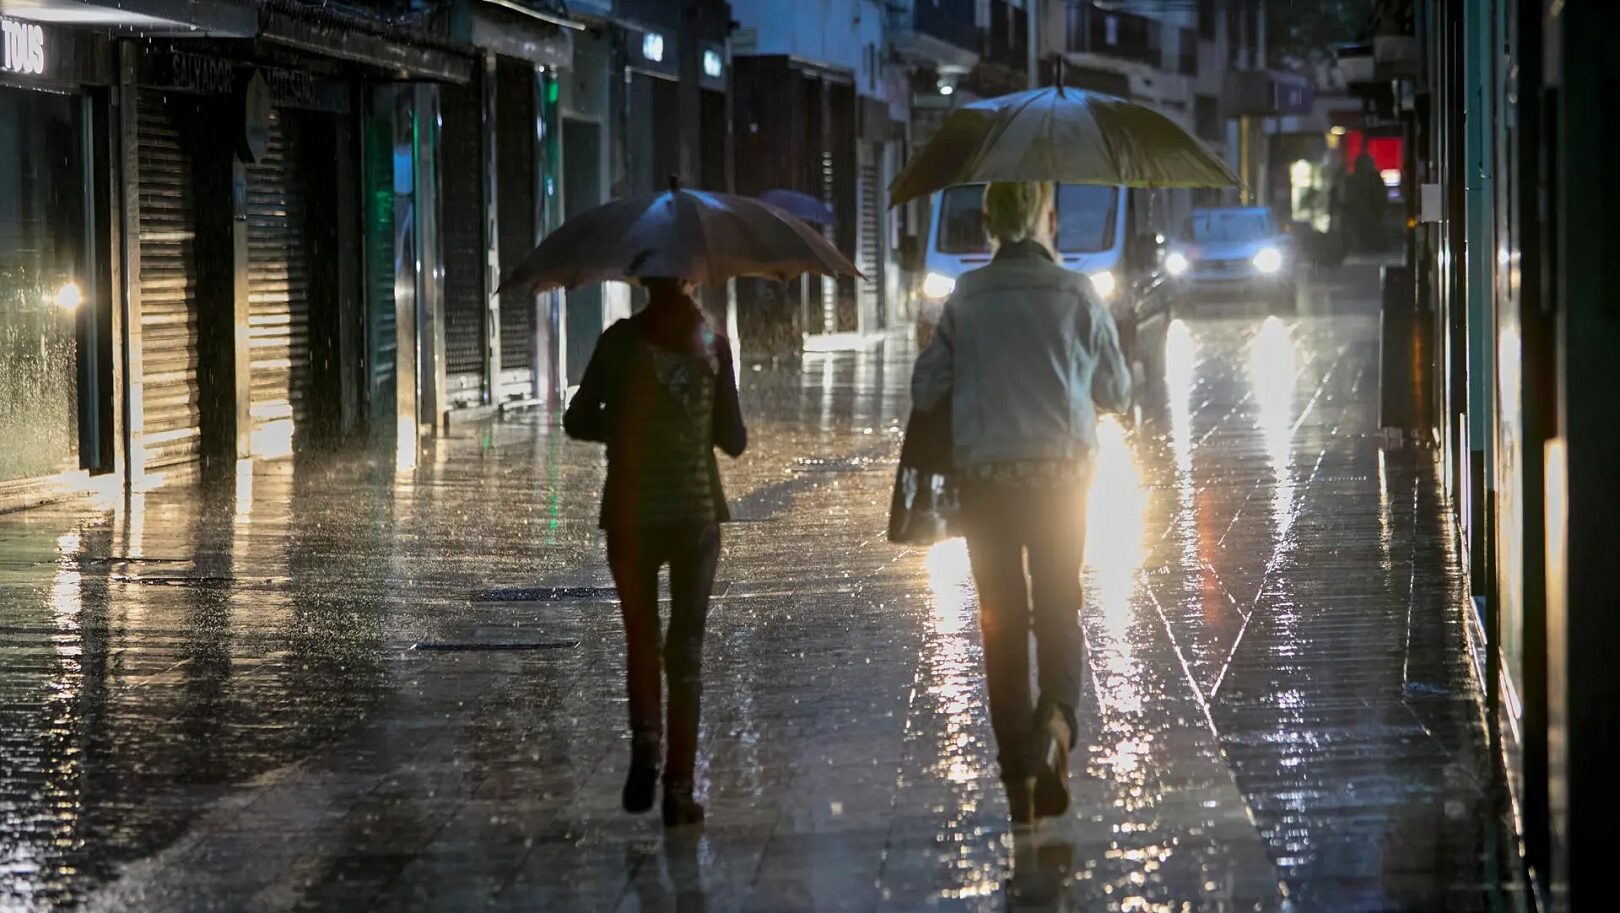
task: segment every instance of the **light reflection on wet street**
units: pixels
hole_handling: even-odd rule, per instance
[[[976,607],[961,541],[901,550],[883,539],[911,354],[905,348],[808,357],[802,367],[743,371],[754,449],[724,470],[739,522],[728,528],[707,649],[700,791],[710,807],[706,830],[665,836],[654,818],[626,818],[616,807],[625,758],[621,631],[594,524],[600,457],[539,417],[465,426],[406,461],[346,454],[245,465],[230,479],[171,485],[110,504],[72,503],[0,517],[0,909],[195,910],[1175,910],[1490,910],[1498,839],[1490,766],[1464,646],[1461,573],[1448,547],[1430,455],[1382,448],[1377,428],[1377,320],[1353,306],[1284,321],[1245,315],[1190,314],[1169,329],[1166,370],[1132,416],[1104,423],[1088,513],[1085,626],[1090,670],[1071,816],[1015,841],[1008,832],[984,700]]]

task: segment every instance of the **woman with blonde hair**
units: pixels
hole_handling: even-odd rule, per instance
[[[1085,498],[1096,441],[1097,410],[1124,411],[1130,402],[1130,376],[1112,317],[1083,274],[1062,267],[1051,250],[1057,223],[1050,183],[992,183],[984,191],[984,223],[996,252],[990,264],[961,276],[928,348],[918,358],[912,382],[913,406],[920,410],[950,407],[954,469],[960,492],[962,519],[978,594],[991,718],[1012,820],[1016,826],[1065,813],[1069,804],[1067,777],[1084,667],[1080,578],[1085,538]],[[1029,688],[1029,636],[1034,630],[1040,695],[1033,700]]]

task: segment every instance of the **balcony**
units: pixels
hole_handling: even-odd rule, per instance
[[[990,18],[988,28],[981,32],[981,60],[1022,72],[1028,64],[1028,15],[1026,10],[1014,7],[1006,0],[991,0],[989,7]]]
[[[1181,75],[1190,76],[1196,76],[1198,72],[1198,32],[1194,29],[1184,28],[1179,30],[1178,55],[1178,71]]]
[[[915,30],[961,48],[971,50],[978,45],[974,0],[915,0],[913,7]]]
[[[976,0],[913,0],[897,2],[890,0],[891,43],[895,51],[905,60],[947,71],[965,72],[978,63],[979,31],[976,21]]]
[[[1227,72],[1223,89],[1226,114],[1236,116],[1273,116],[1310,113],[1315,96],[1309,82],[1297,74],[1258,70],[1233,70]]]
[[[1160,22],[1148,17],[1102,8],[1090,1],[1069,4],[1067,11],[1067,39],[1066,50],[1069,54],[1092,55],[1157,68],[1164,67]]]

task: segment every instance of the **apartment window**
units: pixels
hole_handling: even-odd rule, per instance
[[[1216,38],[1217,20],[1215,0],[1197,0],[1198,37],[1203,40],[1214,41]]]
[[[1197,34],[1194,29],[1183,28],[1179,30],[1178,46],[1179,58],[1179,72],[1184,75],[1195,76],[1198,71],[1198,55]]]
[[[1198,95],[1194,101],[1194,110],[1195,132],[1202,139],[1217,141],[1221,139],[1222,128],[1217,100],[1214,96]]]

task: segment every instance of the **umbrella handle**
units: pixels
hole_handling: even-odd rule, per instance
[[[679,174],[670,174],[668,185],[671,193],[675,193],[681,191]]]

